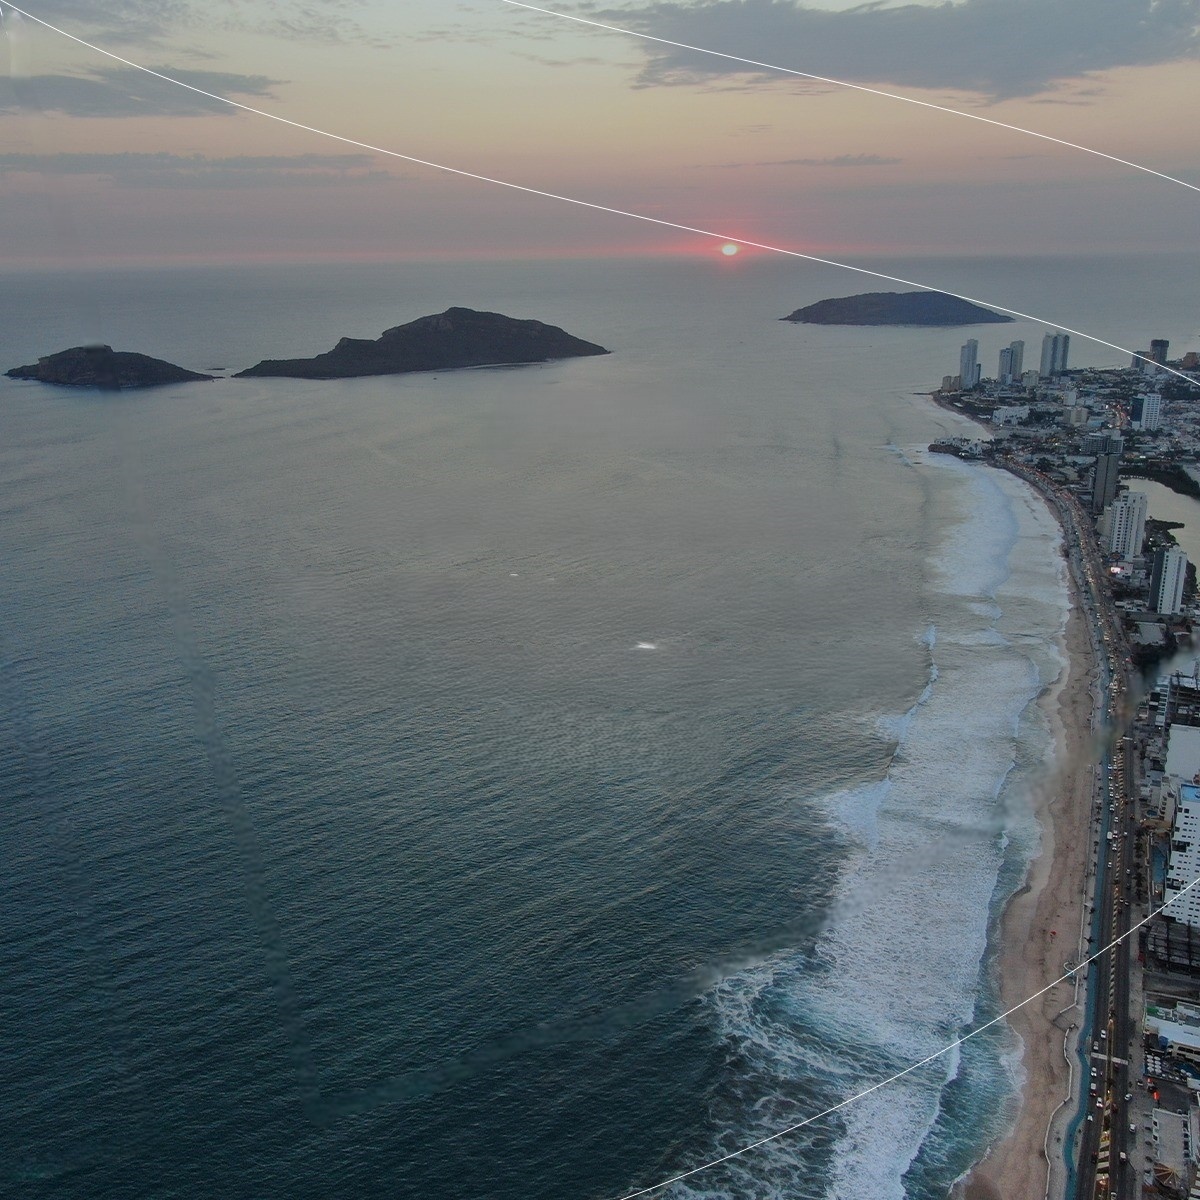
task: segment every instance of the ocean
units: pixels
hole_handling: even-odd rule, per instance
[[[922,396],[956,369],[963,337],[978,336],[985,370],[1012,337],[1037,361],[1042,324],[943,330],[797,327],[777,319],[816,298],[884,287],[811,264],[753,259],[266,266],[0,275],[2,369],[81,342],[103,341],[203,370],[316,352],[456,304],[536,318],[611,348],[610,356],[536,366],[349,381],[229,380],[108,396],[0,379],[0,712],[1,1016],[8,1058],[0,1091],[0,1191],[28,1197],[394,1197],[607,1200],[682,1172],[835,1105],[939,1049],[996,1012],[996,921],[1038,843],[1028,795],[1053,750],[1041,697],[1060,674],[1067,595],[1057,527],[1024,486],[1008,476],[927,453],[928,441],[966,427]],[[663,1191],[670,1197],[939,1200],[1011,1119],[1020,1047],[1002,1026],[824,1119]],[[1136,349],[1158,335],[1193,346],[1190,260],[893,261],[883,269],[1051,318]],[[1072,364],[1123,361],[1072,339]]]

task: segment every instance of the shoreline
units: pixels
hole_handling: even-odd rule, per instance
[[[1071,607],[1061,639],[1066,661],[1060,676],[1039,699],[1054,732],[1056,767],[1033,794],[1034,816],[1041,830],[1040,849],[1002,913],[995,966],[1002,1006],[1006,1011],[1064,974],[1066,961],[1078,958],[1087,865],[1087,842],[1077,836],[1090,822],[1094,773],[1091,761],[1094,667],[1090,637],[1073,576],[1070,581]],[[1006,1019],[1022,1042],[1021,1063],[1024,1074],[1015,1119],[1007,1133],[991,1144],[955,1193],[965,1200],[1032,1200],[1047,1193],[1048,1181],[1066,1171],[1061,1142],[1074,1097],[1073,1036],[1079,1021],[1076,988],[1064,981]]]
[[[1057,507],[1041,490],[1015,472],[1007,472],[1035,494],[1060,531],[1067,569],[1069,611],[1057,639],[1064,667],[1037,699],[1053,734],[1054,766],[1030,796],[1040,835],[1038,849],[1001,914],[993,969],[1003,1011],[1011,1009],[1065,973],[1067,961],[1081,958],[1094,775],[1093,751],[1097,671],[1093,635],[1081,597],[1078,564],[1070,551],[1070,534]],[[1015,1116],[1008,1130],[996,1139],[953,1189],[954,1200],[1031,1200],[1061,1194],[1066,1167],[1063,1140],[1074,1106],[1075,1045],[1086,981],[1062,982],[1006,1019],[1020,1040],[1022,1072]],[[991,430],[960,411],[929,397],[938,408],[991,438]]]

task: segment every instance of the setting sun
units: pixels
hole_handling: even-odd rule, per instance
[[[727,256],[736,255],[739,251],[739,245],[732,243],[727,243],[721,246],[721,253]]]

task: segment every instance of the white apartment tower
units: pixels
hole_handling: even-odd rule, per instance
[[[978,384],[981,373],[978,361],[978,341],[974,339],[969,339],[960,349],[960,381],[963,391],[974,387]]]
[[[1138,424],[1141,430],[1150,432],[1158,430],[1161,426],[1162,412],[1162,396],[1156,393],[1148,393],[1137,397],[1136,407],[1140,410],[1138,414]]]
[[[1151,578],[1150,603],[1152,610],[1164,615],[1178,615],[1182,610],[1182,598],[1188,560],[1186,554],[1179,547],[1171,546],[1155,554]]]
[[[1107,543],[1109,552],[1117,555],[1123,560],[1128,561],[1140,555],[1144,535],[1148,501],[1145,493],[1127,492],[1117,497],[1110,506],[1107,515]]]
[[[1047,378],[1063,374],[1067,369],[1069,342],[1069,335],[1062,333],[1046,333],[1043,339],[1039,377]]]
[[[1190,926],[1200,928],[1200,888],[1192,887],[1181,896],[1181,892],[1200,876],[1200,788],[1185,783],[1180,789],[1180,797],[1173,822],[1170,853],[1163,899],[1167,907],[1165,915]]]

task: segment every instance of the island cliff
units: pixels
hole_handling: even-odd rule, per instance
[[[91,387],[106,389],[142,388],[187,381],[212,380],[213,376],[190,371],[168,362],[137,353],[113,351],[108,345],[79,346],[41,358],[35,364],[13,368],[6,372],[8,377],[66,386]]]
[[[1013,318],[944,293],[919,291],[904,293],[886,292],[866,293],[845,297],[826,299],[795,311],[781,320],[797,323],[868,326],[897,325],[944,327],[988,323],[1010,323]]]
[[[498,314],[457,307],[385,331],[376,341],[343,337],[332,350],[308,359],[266,360],[240,373],[235,377],[289,377],[326,379],[392,374],[481,366],[526,364],[564,358],[608,354],[607,349],[571,336],[559,328],[531,320],[519,320]]]

